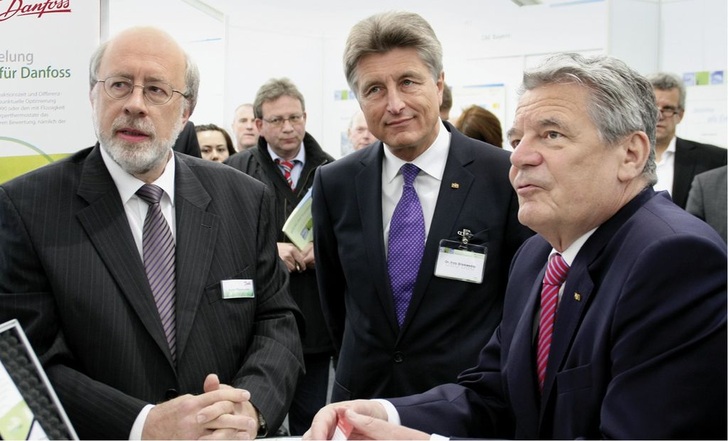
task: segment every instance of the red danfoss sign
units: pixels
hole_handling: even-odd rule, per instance
[[[38,19],[45,14],[52,13],[71,13],[70,0],[47,0],[43,2],[31,2],[20,0],[0,0],[0,22],[5,21],[17,16],[37,16]]]

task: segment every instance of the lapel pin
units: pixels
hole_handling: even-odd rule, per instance
[[[574,296],[575,301],[580,302],[581,300],[581,293],[580,295],[577,291],[576,293],[575,291]]]
[[[451,184],[451,188],[454,189],[459,189],[459,185],[461,184],[454,182],[452,183]]]

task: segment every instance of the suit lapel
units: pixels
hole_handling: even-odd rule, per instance
[[[167,342],[139,252],[136,247],[118,191],[104,164],[98,146],[89,155],[82,170],[78,192],[79,196],[88,202],[89,206],[78,212],[77,217],[99,255],[104,262],[107,269],[153,339],[171,361]]]
[[[593,255],[578,256],[569,271],[557,312],[557,318],[554,327],[554,334],[550,350],[543,393],[543,403],[548,402],[548,397],[552,389],[555,377],[566,356],[590,299],[593,290],[594,284],[588,271],[588,266],[593,259]]]
[[[523,286],[524,291],[528,290],[528,297],[523,311],[516,326],[510,347],[508,363],[508,383],[513,392],[509,394],[515,416],[515,420],[519,422],[519,426],[527,438],[538,438],[539,416],[539,398],[536,383],[536,366],[534,345],[535,333],[535,315],[540,303],[541,282],[544,276],[546,267],[544,263],[542,269],[531,283],[526,282]],[[532,262],[544,262],[551,247],[544,245],[543,253],[533,253]],[[534,266],[530,274],[538,269]],[[538,257],[543,254],[543,258]],[[514,281],[519,286],[518,281]]]
[[[554,383],[556,373],[560,371],[563,366],[580,324],[594,294],[594,282],[589,268],[595,266],[602,251],[611,239],[630,217],[651,198],[655,196],[655,192],[650,187],[640,193],[597,229],[581,248],[572,264],[564,287],[564,291],[557,310],[557,314],[544,385],[541,413],[545,412]]]
[[[359,203],[359,217],[362,223],[363,236],[369,263],[368,270],[372,272],[372,277],[381,304],[391,329],[397,334],[399,326],[396,317],[387,268],[383,237],[382,210],[382,176],[383,144],[379,141],[375,146],[371,147],[361,159],[361,169],[354,178],[356,191]]]
[[[219,224],[219,217],[207,212],[206,209],[212,198],[186,164],[176,154],[175,197],[175,208],[177,233],[176,246],[177,284],[176,297],[177,349],[178,359],[183,356],[200,300],[204,292],[212,260]]]
[[[688,192],[690,188],[695,171],[697,159],[697,153],[694,145],[676,137],[675,163],[674,168],[673,187],[671,194],[674,201],[679,205],[684,206],[687,199]]]

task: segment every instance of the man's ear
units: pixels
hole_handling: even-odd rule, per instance
[[[185,106],[185,108],[182,115],[182,124],[183,126],[187,124],[191,115],[191,113],[189,109],[189,106]]]
[[[618,179],[623,182],[632,180],[642,174],[650,153],[650,143],[646,133],[639,131],[627,136],[618,148],[622,150],[623,154],[618,173]]]
[[[445,85],[444,75],[444,71],[441,71],[436,82],[437,87],[438,89],[439,103],[440,107],[442,104],[443,96],[443,92]]]

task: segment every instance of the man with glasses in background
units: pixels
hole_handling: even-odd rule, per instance
[[[301,250],[288,239],[282,230],[285,221],[313,185],[314,173],[319,166],[333,161],[333,157],[326,153],[312,136],[306,132],[306,114],[304,96],[288,78],[270,79],[260,87],[253,102],[256,124],[260,135],[257,146],[232,155],[225,163],[244,172],[266,184],[274,196],[275,215],[273,222],[276,232],[279,255],[289,270],[291,292],[305,319],[305,332],[302,337],[306,374],[300,378],[288,418],[290,434],[296,436],[302,434],[310,426],[314,413],[326,404],[329,371],[334,349],[325,324],[318,293],[313,246],[311,242]]]
[[[651,75],[647,78],[651,82],[656,98],[656,102],[660,112],[659,119],[656,129],[656,156],[658,183],[653,187],[657,190],[665,190],[669,192],[674,202],[682,208],[685,208],[691,184],[695,175],[727,164],[728,150],[717,146],[697,142],[676,137],[676,127],[682,120],[684,116],[686,99],[686,89],[681,79],[673,74],[660,72]]]
[[[271,203],[264,185],[229,167],[171,151],[172,146],[195,106],[200,79],[196,65],[169,35],[155,28],[130,28],[100,46],[91,58],[89,95],[98,143],[62,160],[26,174],[0,186],[0,322],[18,318],[81,439],[251,439],[275,431],[283,421],[303,364],[296,314],[298,310],[289,293],[287,275],[276,255]]]

